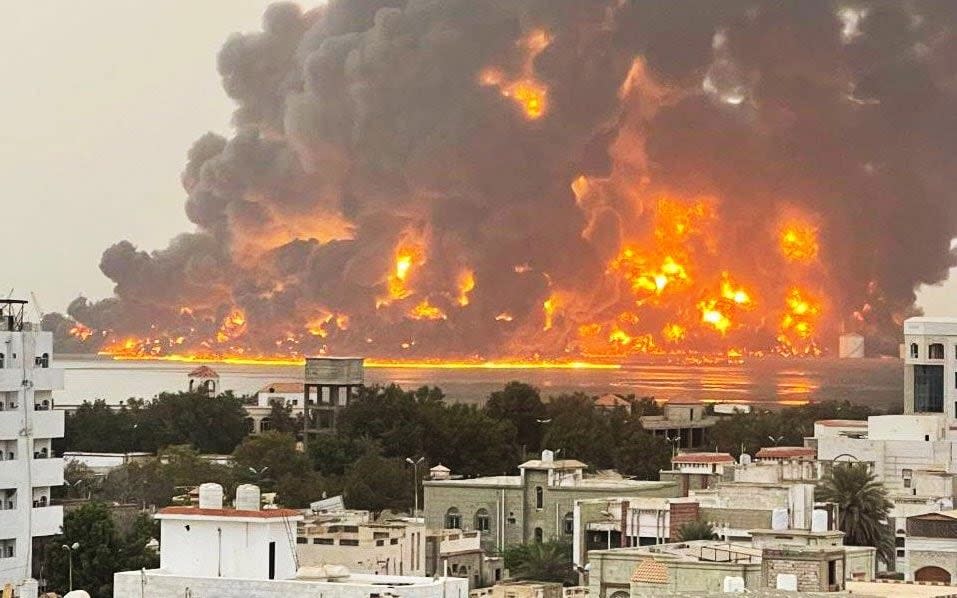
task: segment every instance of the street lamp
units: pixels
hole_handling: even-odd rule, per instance
[[[408,456],[405,461],[413,466],[413,491],[414,499],[413,518],[417,517],[418,509],[418,467],[424,460],[424,456],[414,460]]]
[[[78,542],[75,542],[71,545],[62,544],[62,548],[68,552],[69,572],[68,576],[69,584],[69,591],[73,591],[72,563],[72,556],[74,551],[78,549],[80,545]]]
[[[666,436],[666,438],[673,446],[673,458],[677,455],[678,450],[678,446],[681,440],[681,436],[679,435],[674,437],[670,437]]]
[[[776,446],[784,439],[783,435],[775,437],[769,435],[768,438],[773,444],[775,446]]]

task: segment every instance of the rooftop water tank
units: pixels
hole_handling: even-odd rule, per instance
[[[234,505],[237,510],[250,511],[256,511],[260,510],[261,498],[261,492],[258,486],[251,484],[242,484],[237,487],[236,492],[236,497]]]
[[[215,483],[202,483],[199,488],[199,508],[206,509],[222,509],[224,492],[222,485]]]

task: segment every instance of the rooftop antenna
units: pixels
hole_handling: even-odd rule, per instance
[[[44,317],[44,312],[37,297],[33,291],[30,291],[30,295],[32,299],[34,309],[38,317],[38,323],[41,323]]]

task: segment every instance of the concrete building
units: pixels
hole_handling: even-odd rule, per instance
[[[460,530],[430,530],[426,538],[426,575],[439,575],[460,577],[468,580],[470,589],[484,588],[502,581],[506,576],[502,556],[489,556],[482,547],[481,533],[477,531],[464,532]]]
[[[813,532],[804,532],[805,544],[784,545],[771,543],[700,540],[651,546],[591,551],[588,579],[590,595],[594,598],[636,598],[687,593],[718,594],[730,586],[753,593],[781,587],[779,575],[783,575],[785,586],[792,575],[797,577],[794,589],[800,591],[832,591],[843,588],[846,581],[852,579],[866,581],[874,579],[874,549],[870,547],[850,547],[833,544],[833,536],[842,537],[841,532],[828,532],[819,539]],[[790,531],[775,530],[770,536],[790,537]],[[760,536],[762,530],[753,530],[751,535]]]
[[[0,300],[0,587],[9,584],[25,594],[35,591],[35,582],[30,582],[32,571],[32,551],[34,538],[59,534],[63,519],[62,506],[51,506],[51,488],[63,484],[64,461],[53,454],[52,440],[64,436],[64,413],[53,409],[52,390],[63,389],[63,370],[52,366],[52,333],[39,331],[39,326],[23,321],[24,300]]]
[[[247,414],[247,426],[249,433],[255,435],[272,429],[272,423],[270,419],[273,401],[277,401],[281,404],[289,407],[294,418],[304,415],[304,384],[300,382],[274,382],[265,386],[256,393],[256,405],[246,405],[245,410]]]
[[[905,559],[899,569],[903,571],[907,581],[951,583],[957,579],[957,511],[950,510],[913,516],[906,519]]]
[[[663,415],[641,416],[640,421],[643,428],[653,435],[665,438],[677,448],[692,449],[707,446],[708,440],[708,430],[717,423],[719,418],[707,414],[707,405],[696,401],[684,400],[672,400],[663,405]]]
[[[631,414],[632,403],[618,395],[609,393],[596,398],[594,401],[595,408],[602,411],[613,412],[620,410],[627,414]]]
[[[467,598],[469,584],[463,579],[407,576],[353,574],[343,566],[298,567],[297,561],[296,526],[303,518],[299,512],[285,509],[259,510],[259,490],[254,486],[245,485],[238,488],[234,509],[223,508],[221,487],[216,484],[204,484],[201,488],[199,507],[168,507],[155,515],[161,522],[160,569],[122,572],[114,574],[114,597],[121,598],[144,595],[153,598],[179,598],[186,596],[281,598],[292,596],[307,598],[368,598],[372,596],[391,596],[397,598]]]
[[[454,480],[447,472],[441,472],[442,479],[434,479],[423,482],[425,523],[431,529],[455,529],[481,531],[483,548],[489,553],[508,546],[533,541],[546,541],[554,539],[572,539],[575,501],[588,498],[612,498],[620,496],[677,496],[677,486],[670,482],[638,481],[600,475],[585,476],[585,464],[574,460],[555,460],[552,451],[544,451],[540,460],[531,460],[519,466],[519,474]]]
[[[426,576],[426,529],[421,519],[401,518],[375,522],[368,511],[341,511],[311,515],[299,526],[296,539],[299,561],[302,566],[341,565],[356,573],[391,575]]]
[[[324,432],[330,432],[336,430],[336,422],[339,411],[347,405],[364,381],[364,359],[349,357],[310,357],[306,359],[304,374],[304,401],[306,426],[303,441],[308,442],[309,435]]]
[[[904,321],[905,360],[904,383],[904,413],[940,413],[946,415],[949,422],[957,419],[957,338],[957,318],[925,317],[913,317]]]
[[[516,580],[503,582],[482,590],[470,592],[470,598],[563,598],[563,589],[562,584],[554,582],[548,582]]]
[[[728,453],[705,453],[690,452],[677,454],[672,459],[672,470],[664,470],[659,473],[659,480],[673,482],[679,486],[680,495],[687,496],[690,490],[710,488],[724,478],[725,471],[735,464],[734,458]]]

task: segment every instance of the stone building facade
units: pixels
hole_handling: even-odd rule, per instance
[[[481,531],[484,550],[491,552],[512,545],[534,541],[571,540],[574,534],[574,508],[576,500],[592,498],[612,498],[620,496],[676,497],[677,487],[674,483],[628,480],[618,477],[584,475],[585,464],[574,460],[555,460],[550,451],[544,451],[542,459],[525,462],[519,468],[519,475],[486,477],[469,479],[433,479],[423,483],[425,524],[430,529],[454,529]]]

